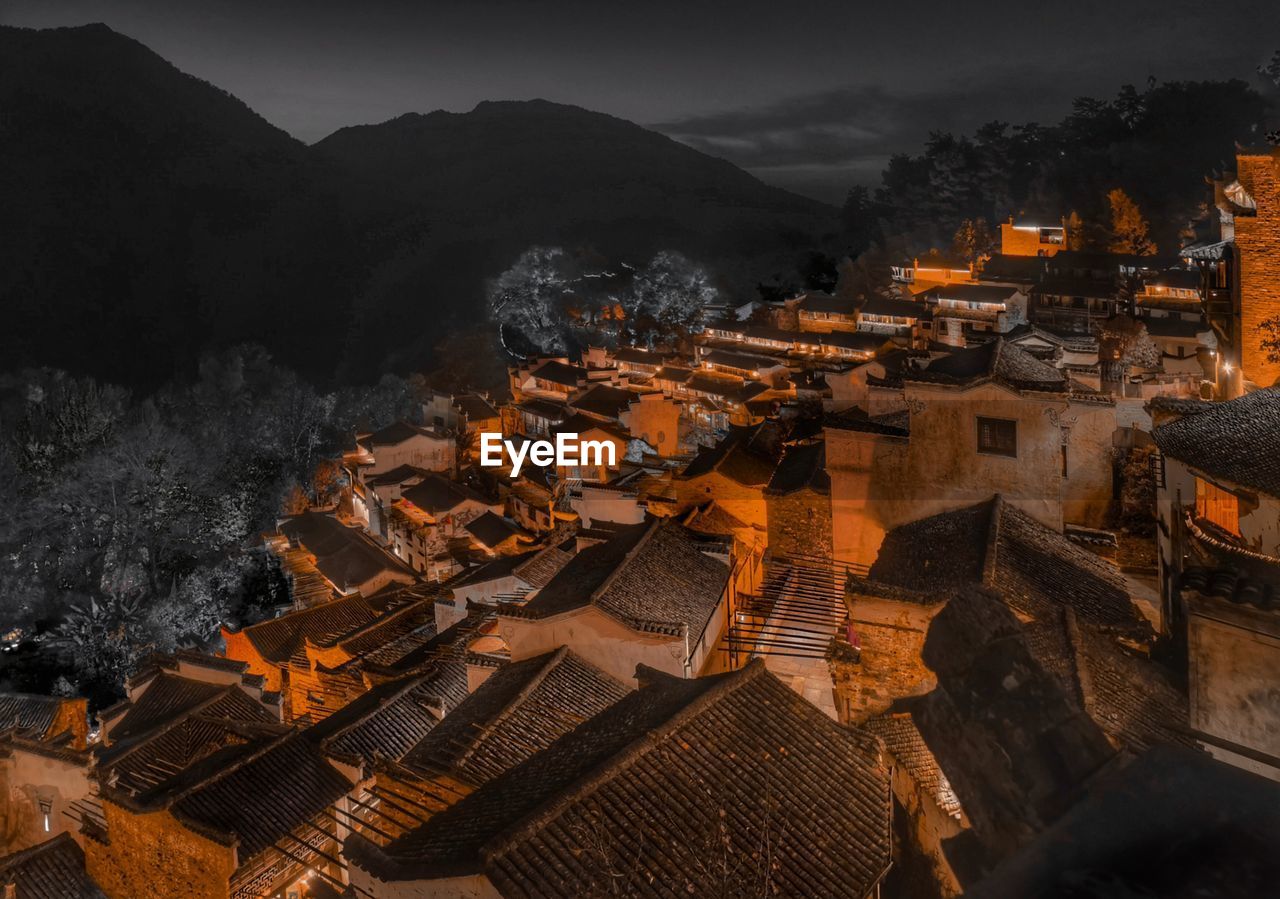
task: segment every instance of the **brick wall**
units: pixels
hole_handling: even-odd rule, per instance
[[[186,899],[226,899],[229,894],[229,880],[235,868],[234,849],[198,836],[181,826],[168,811],[143,814],[134,814],[108,801],[103,802],[111,844],[106,845],[93,838],[85,839],[86,868],[89,874],[110,899],[140,899],[144,897],[182,897]]]
[[[1242,334],[1241,362],[1245,378],[1261,386],[1270,386],[1280,378],[1280,363],[1269,362],[1261,343],[1260,322],[1274,316],[1280,316],[1280,149],[1268,155],[1242,155],[1238,157],[1238,179],[1258,205],[1256,217],[1237,216],[1235,222],[1235,240],[1240,256],[1241,321]]]

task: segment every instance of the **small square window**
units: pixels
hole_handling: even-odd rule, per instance
[[[1017,457],[1017,422],[1012,420],[978,417],[977,422],[978,453]]]

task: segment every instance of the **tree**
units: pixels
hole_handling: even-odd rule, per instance
[[[1157,250],[1149,235],[1149,224],[1134,201],[1121,188],[1114,188],[1106,195],[1110,211],[1110,236],[1108,248],[1110,252],[1140,255],[1153,255]]]
[[[699,329],[704,307],[716,300],[718,293],[707,271],[680,254],[672,251],[661,251],[647,265],[634,274],[629,288],[621,299],[632,333],[652,346],[656,343],[686,336]]]
[[[565,331],[564,300],[573,278],[569,269],[570,259],[563,249],[558,247],[532,247],[524,252],[515,263],[490,284],[488,293],[490,317],[498,326],[503,345],[520,356],[528,350],[544,353],[562,353],[568,348]]]
[[[876,241],[880,240],[880,226],[876,209],[868,188],[858,184],[849,190],[841,209],[840,219],[848,254],[853,258],[866,251]]]
[[[1066,249],[1073,251],[1080,251],[1085,249],[1086,229],[1085,223],[1077,211],[1072,210],[1066,220]]]
[[[953,254],[971,263],[991,253],[995,246],[995,237],[985,218],[979,217],[975,219],[965,219],[955,233],[952,245]]]

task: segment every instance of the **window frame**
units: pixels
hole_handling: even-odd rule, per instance
[[[975,415],[975,439],[978,454],[1003,458],[1018,458],[1018,435],[1017,420],[989,416]],[[995,423],[1012,426],[1012,452],[994,448],[984,448],[982,435],[984,422]]]

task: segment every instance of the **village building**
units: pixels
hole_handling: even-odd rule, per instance
[[[950,841],[961,840],[970,826],[961,801],[921,734],[909,712],[889,712],[866,720],[859,726],[882,742],[892,775],[892,790],[895,801],[895,817],[906,821],[907,837],[923,850],[923,858],[932,863],[929,879],[943,897],[959,896],[964,887],[942,847]],[[921,855],[913,855],[907,864],[920,865]]]
[[[908,819],[902,833],[917,844],[910,856],[931,860],[942,893],[967,892],[1007,857],[1030,842],[1075,801],[1088,784],[1124,758],[1099,725],[1064,688],[1055,674],[1035,657],[1035,641],[997,592],[973,587],[956,593],[933,619],[923,649],[923,662],[937,680],[934,688],[896,704],[889,714],[908,714],[930,756],[919,767],[925,778],[923,784],[904,771],[895,798],[903,810],[910,807],[913,792],[933,779],[934,765],[959,800],[961,816],[947,821]]]
[[[879,743],[838,727],[756,663],[738,672],[685,681],[642,666],[633,673],[641,688],[405,835],[381,846],[360,834],[347,841],[354,886],[377,899],[422,894],[462,897],[516,895],[577,896],[617,887],[647,895],[659,884],[693,894],[765,882],[769,891],[788,896],[872,896],[889,868],[891,847],[888,773],[879,758]],[[763,837],[772,846],[765,869],[751,865],[726,875],[717,852],[750,858]],[[617,808],[629,811],[627,827],[609,826]],[[789,836],[775,840],[765,835],[777,826]],[[561,862],[553,871],[545,862],[553,854]]]
[[[681,677],[695,677],[725,664],[719,643],[733,613],[734,596],[728,548],[723,541],[699,536],[675,522],[657,519],[608,531],[606,539],[583,548],[523,604],[502,605],[498,612],[502,636],[517,662],[564,645],[613,676],[627,680],[637,664],[643,663]]]
[[[4,692],[0,694],[0,723],[7,730],[24,739],[42,742],[64,744],[76,749],[84,749],[87,744],[88,723],[87,700],[81,697],[66,697]]]
[[[361,481],[402,466],[409,466],[430,471],[453,472],[457,464],[457,441],[454,435],[444,430],[420,426],[403,421],[397,421],[377,431],[357,436],[357,451],[343,459],[354,481]]]
[[[5,724],[0,739],[0,851],[9,852],[33,846],[74,828],[76,805],[92,793],[89,778],[91,754],[88,750],[89,723],[86,699],[3,692],[0,696],[0,714]]]
[[[1029,317],[1032,322],[1050,329],[1073,334],[1089,334],[1094,332],[1099,324],[1113,317],[1121,308],[1120,288],[1114,278],[1085,278],[1070,276],[1050,275],[1031,288]]]
[[[329,586],[333,594],[342,595],[361,592],[370,594],[392,583],[408,584],[416,580],[415,572],[405,562],[388,552],[359,527],[345,523],[330,512],[322,510],[311,510],[283,519],[277,525],[278,535],[288,541],[286,546],[276,546],[279,553],[295,549],[301,550]],[[308,591],[308,596],[315,600],[318,591]]]
[[[1273,571],[1259,576],[1247,575],[1240,567],[1212,568],[1189,567],[1179,581],[1179,600],[1186,622],[1189,695],[1189,727],[1199,744],[1216,758],[1274,781],[1280,781],[1280,704],[1275,701],[1275,672],[1280,660],[1280,575]]]
[[[1152,401],[1153,437],[1161,455],[1156,473],[1159,563],[1165,633],[1176,641],[1184,641],[1186,619],[1177,597],[1177,585],[1186,567],[1237,567],[1256,572],[1265,579],[1280,571],[1280,477],[1276,470],[1275,454],[1263,448],[1280,446],[1280,389],[1259,390],[1227,403],[1208,403],[1184,400]]]
[[[491,511],[487,512],[467,523],[464,528],[470,537],[473,548],[484,555],[489,556],[511,555],[521,552],[528,542],[528,535],[513,521]]]
[[[659,457],[668,458],[680,455],[686,448],[682,440],[681,423],[684,405],[669,398],[660,392],[647,392],[634,395],[627,407],[619,413],[618,422],[633,441],[637,440]]]
[[[1269,387],[1280,377],[1280,362],[1263,343],[1266,334],[1261,324],[1280,314],[1280,189],[1280,147],[1237,148],[1235,173],[1213,181],[1214,193],[1208,232],[1182,250],[1183,257],[1200,269],[1206,310],[1218,339],[1219,351],[1215,381],[1223,398],[1237,397],[1250,385]]]
[[[763,492],[772,477],[782,451],[782,427],[778,422],[770,421],[748,428],[735,428],[713,446],[701,449],[692,461],[673,480],[676,496],[676,511],[684,511],[713,499],[725,511],[746,524],[767,528],[767,505]]]
[[[1027,296],[1018,287],[981,284],[958,284],[933,288],[916,297],[916,301],[926,304],[932,312],[932,339],[936,342],[959,347],[966,346],[970,339],[988,337],[995,334],[1006,334],[1027,321]]]
[[[903,260],[891,267],[891,276],[893,280],[904,285],[913,295],[938,286],[953,284],[974,282],[976,268],[973,263],[934,252],[926,256]]]
[[[1000,253],[1012,256],[1049,257],[1065,249],[1071,244],[1071,232],[1065,217],[1054,222],[1046,217],[1011,217],[1000,225]]]
[[[286,711],[290,720],[305,717],[312,721],[323,720],[368,690],[374,682],[364,674],[363,665],[370,660],[386,662],[398,654],[403,655],[433,638],[437,632],[434,605],[441,592],[437,585],[423,584],[374,595],[372,607],[379,614],[367,621],[358,621],[344,630],[339,615],[329,621],[340,629],[327,633],[316,626],[324,622],[320,616],[314,617],[303,631],[283,670],[282,687]]]
[[[872,296],[863,304],[858,313],[858,329],[863,332],[890,339],[895,343],[909,348],[922,347],[927,344],[933,332],[933,307],[916,299],[881,296]]]
[[[573,556],[576,548],[573,539],[552,540],[545,546],[515,555],[502,557],[481,565],[449,582],[447,590],[435,600],[433,608],[438,632],[443,632],[454,624],[466,618],[471,608],[481,606],[495,607],[502,603],[523,601],[531,592],[546,585]]]
[[[977,268],[977,279],[980,284],[1020,287],[1025,294],[1029,287],[1043,278],[1047,270],[1048,256],[1032,255],[1016,255],[997,252],[983,258]]]
[[[82,839],[77,826],[85,805],[91,802],[96,789],[92,779],[93,755],[91,750],[75,746],[69,732],[52,741],[30,738],[11,730],[0,736],[0,851],[7,852],[24,849],[68,833],[77,841]]]
[[[246,664],[248,673],[262,677],[265,690],[287,696],[289,679],[294,655],[305,664],[305,642],[325,643],[377,619],[383,609],[383,604],[397,594],[394,590],[368,597],[355,594],[243,627],[237,630],[223,626],[222,633],[226,658]],[[285,708],[285,718],[292,718],[291,710]]]
[[[15,899],[106,899],[105,895],[85,872],[84,852],[69,833],[63,833],[37,845],[0,858],[0,884]]]
[[[397,836],[426,822],[432,816],[550,745],[570,731],[624,697],[631,689],[564,647],[499,668],[413,746],[393,759],[384,755],[373,764],[374,795],[384,794],[388,801],[380,804],[379,830]],[[387,842],[372,830],[363,835],[380,843]]]
[[[873,403],[877,390],[891,396],[902,411],[870,416],[865,410],[828,417],[826,428],[827,469],[831,477],[832,536],[834,557],[848,563],[870,564],[887,529],[937,513],[970,505],[998,492],[1056,531],[1068,523],[1097,527],[1112,499],[1112,472],[1109,454],[1116,432],[1114,401],[1076,383],[1063,373],[999,337],[993,341],[917,365],[905,366],[890,379],[868,382]]]
[[[270,895],[300,882],[313,871],[341,883],[340,842],[346,831],[347,798],[359,774],[349,766],[331,762],[304,731],[288,731],[277,736],[260,738],[217,752],[149,788],[138,791],[104,786],[102,795],[105,829],[100,838],[85,841],[87,872],[110,899],[130,899],[145,895],[182,895],[207,899],[238,899]]]
[[[853,300],[840,296],[833,296],[821,291],[810,291],[801,296],[797,305],[797,322],[799,331],[825,333],[835,331],[851,332],[858,330],[858,311]]]
[[[462,564],[454,550],[464,550],[469,541],[464,527],[487,513],[502,514],[504,504],[465,484],[436,473],[428,473],[421,481],[400,491],[400,496],[386,511],[388,546],[413,571],[435,581],[442,581],[461,570]]]
[[[887,534],[872,565],[860,575],[855,568],[846,586],[846,602],[850,624],[857,636],[857,676],[839,688],[841,720],[858,721],[885,712],[897,700],[929,691],[934,676],[923,664],[923,646],[931,621],[951,597],[975,585],[997,590],[1022,623],[1035,623],[1038,649],[1055,649],[1054,672],[1068,672],[1066,656],[1080,647],[1079,639],[1064,645],[1066,629],[1114,634],[1134,643],[1148,643],[1154,631],[1132,602],[1125,580],[1111,565],[998,497],[981,503],[899,526]],[[1165,724],[1180,725],[1176,702],[1158,677],[1153,688],[1170,709]],[[1120,689],[1111,680],[1107,689]],[[1075,624],[1067,625],[1066,613]]]
[[[456,439],[462,449],[474,456],[478,449],[480,434],[487,432],[499,432],[501,428],[501,415],[488,396],[478,393],[464,393],[456,395],[430,391],[427,398],[422,404],[423,418],[435,431],[456,435]]]

